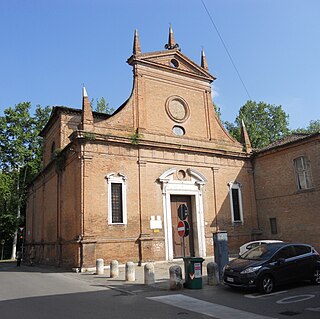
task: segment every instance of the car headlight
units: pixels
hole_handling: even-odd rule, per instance
[[[258,266],[254,267],[251,267],[247,268],[244,270],[239,273],[241,274],[247,274],[255,272],[261,268],[263,266]]]
[[[226,264],[223,268],[223,272],[231,267],[227,264],[227,266]]]

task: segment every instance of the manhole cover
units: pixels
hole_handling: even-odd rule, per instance
[[[288,316],[292,316],[300,314],[299,312],[290,311],[287,311],[283,312],[279,313],[279,314]]]

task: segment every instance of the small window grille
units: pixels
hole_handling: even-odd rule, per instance
[[[122,183],[112,183],[111,186],[111,190],[112,210],[112,223],[123,223],[123,214],[122,195]]]
[[[271,230],[271,234],[275,234],[279,233],[277,231],[277,222],[276,218],[270,218],[270,224]]]
[[[108,224],[111,225],[115,224],[118,225],[127,225],[127,204],[126,197],[127,181],[127,177],[121,173],[117,173],[111,172],[106,177],[108,185]]]

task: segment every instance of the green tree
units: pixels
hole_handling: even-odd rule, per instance
[[[213,104],[216,114],[221,121],[221,117],[222,113],[221,115],[221,110],[219,106],[214,103]]]
[[[311,120],[308,125],[307,128],[299,128],[292,131],[292,133],[304,133],[309,134],[316,133],[320,133],[320,120]]]
[[[109,103],[107,103],[104,97],[99,98],[101,99],[95,99],[97,100],[92,99],[91,102],[91,104],[92,110],[93,108],[95,112],[105,113],[108,114],[112,114],[114,111],[114,109],[109,107]]]
[[[50,107],[42,108],[37,105],[34,116],[30,115],[31,104],[28,102],[24,102],[5,109],[4,116],[0,116],[0,169],[1,173],[0,184],[1,191],[0,202],[0,223],[2,228],[5,223],[7,232],[5,236],[13,236],[13,242],[12,257],[14,257],[17,238],[17,225],[23,222],[24,217],[25,197],[26,185],[41,170],[42,154],[43,150],[42,145],[42,140],[39,136],[40,131],[48,120],[51,109]]]
[[[16,195],[15,174],[9,173],[2,173],[1,171],[0,176],[0,239],[9,240],[12,236],[14,232],[16,221],[16,216],[11,214],[14,210],[16,197],[11,195]]]
[[[255,148],[261,148],[266,146],[272,142],[290,133],[288,126],[288,120],[289,116],[284,112],[281,105],[277,106],[265,103],[248,100],[245,105],[241,107],[234,123],[226,122],[224,123],[230,134],[240,141],[241,135],[241,124],[243,119],[249,135],[252,147]]]

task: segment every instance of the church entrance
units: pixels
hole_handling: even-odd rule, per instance
[[[161,184],[163,199],[164,233],[165,233],[165,246],[166,260],[172,260],[175,258],[181,258],[185,254],[186,257],[191,256],[197,256],[206,257],[206,241],[204,229],[204,217],[202,189],[207,182],[206,178],[199,172],[192,168],[186,169],[183,174],[176,168],[171,168],[164,172],[158,179]],[[178,229],[178,222],[187,221],[189,226],[189,235],[183,239],[179,236]],[[183,211],[187,210],[186,216],[181,219],[181,211],[179,214],[179,207],[184,207]]]
[[[171,203],[172,232],[173,239],[173,258],[190,257],[194,257],[194,249],[193,226],[193,221],[191,201],[191,196],[177,195],[171,195],[170,201]],[[178,223],[181,221],[185,222],[186,226],[190,226],[185,228],[185,232],[187,232],[189,236],[181,237],[178,232]]]

